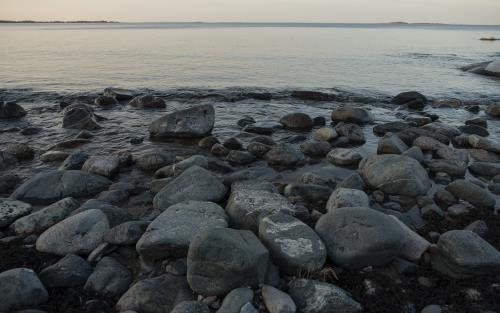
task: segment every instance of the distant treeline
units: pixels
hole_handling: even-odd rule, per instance
[[[85,20],[79,21],[38,21],[28,20],[16,21],[4,20],[0,20],[0,23],[63,23],[61,24],[66,23],[117,23],[119,22],[109,21],[83,21]]]

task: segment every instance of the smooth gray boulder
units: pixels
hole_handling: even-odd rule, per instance
[[[457,198],[464,200],[477,207],[482,208],[494,208],[496,204],[496,200],[486,189],[482,188],[475,184],[469,181],[460,179],[461,180],[456,180],[450,183],[445,189]]]
[[[91,209],[70,217],[56,224],[41,234],[36,241],[36,249],[41,252],[49,253],[64,256],[68,254],[85,254],[89,253],[102,243],[105,232],[109,229],[109,223],[105,214],[99,210]]]
[[[242,307],[247,303],[252,302],[254,294],[252,289],[245,287],[237,288],[228,293],[225,297],[217,313],[239,313]]]
[[[149,128],[150,136],[157,137],[182,138],[201,138],[210,134],[213,128],[215,120],[215,111],[212,105],[200,105],[168,114],[152,122]]]
[[[23,117],[27,115],[27,113],[22,106],[21,106],[15,102],[6,102],[0,101],[0,119],[17,118]]]
[[[133,107],[140,108],[165,108],[166,104],[164,100],[158,97],[154,96],[150,94],[146,94],[146,95],[137,96],[129,102],[129,105]]]
[[[286,293],[280,290],[268,285],[264,285],[262,288],[262,295],[264,303],[269,313],[295,313],[297,309],[295,304],[292,298]]]
[[[130,287],[120,298],[116,305],[117,311],[124,312],[128,310],[143,313],[171,313],[172,309],[180,302],[194,300],[194,296],[187,283],[185,277],[165,274],[157,277],[141,280]]]
[[[344,107],[339,107],[333,110],[332,115],[331,113],[331,118],[333,122],[350,122],[354,123],[361,124],[369,123],[373,121],[373,116],[369,112],[364,109],[359,107],[343,106]]]
[[[83,289],[104,296],[120,296],[127,290],[133,279],[132,273],[123,265],[111,257],[103,257],[98,263],[92,274],[88,278]]]
[[[421,195],[426,195],[431,187],[431,183],[427,173],[420,163],[414,159],[405,156],[395,155],[372,155],[362,160],[359,165],[359,171],[365,183],[374,189],[379,189],[388,194],[393,194],[405,196],[414,197]]]
[[[290,167],[299,166],[305,164],[306,160],[304,154],[293,146],[289,144],[279,144],[274,146],[264,155],[264,159],[269,165],[279,167]]]
[[[206,296],[212,295],[223,296],[238,287],[247,286],[255,287],[264,282],[269,262],[269,254],[267,250],[253,233],[247,230],[237,230],[226,228],[213,228],[199,235],[192,240],[189,248],[187,260],[188,269],[187,274],[187,280],[192,290]]]
[[[165,166],[173,164],[176,160],[175,155],[169,152],[158,149],[149,149],[134,157],[135,165],[140,169],[146,171],[155,171]]]
[[[338,208],[322,216],[316,224],[315,229],[325,245],[330,259],[339,266],[350,269],[357,269],[369,266],[383,266],[398,257],[405,257],[411,260],[418,260],[428,247],[429,243],[408,228],[396,218],[369,208],[357,207]]]
[[[331,163],[338,166],[353,166],[357,165],[362,159],[362,155],[352,149],[342,148],[335,148],[329,152],[327,156],[327,160]]]
[[[330,313],[334,312],[351,313],[359,313],[363,311],[363,309],[360,303],[356,302],[348,292],[334,285],[313,280],[303,279],[298,279],[292,281],[289,285],[289,293],[297,306],[298,312],[317,313]]]
[[[72,254],[68,254],[56,263],[43,269],[39,274],[40,279],[46,287],[50,289],[57,288],[75,287],[84,285],[88,278],[92,273],[92,266],[84,259],[79,256]]]
[[[120,159],[116,156],[111,155],[109,156],[93,156],[86,160],[82,167],[82,171],[88,172],[107,177],[112,177],[119,173],[120,167]]]
[[[336,188],[331,194],[326,205],[326,211],[329,212],[338,208],[349,207],[369,207],[370,202],[367,194],[363,191],[355,189],[345,188]]]
[[[227,188],[222,182],[222,180],[217,177],[211,172],[204,169],[198,166],[192,166],[170,182],[157,193],[153,200],[154,207],[163,211],[172,205],[180,202],[192,200],[203,201],[218,202],[224,199],[227,193]]]
[[[452,230],[441,235],[435,248],[431,249],[431,264],[433,269],[452,278],[461,279],[476,277],[482,275],[494,276],[500,274],[500,252],[474,232],[463,230]]]
[[[280,118],[280,123],[284,125],[286,128],[294,130],[308,130],[312,128],[313,126],[313,122],[312,118],[308,115],[304,113],[290,113]]]
[[[296,211],[295,208],[286,198],[279,194],[261,190],[252,190],[236,189],[231,193],[225,209],[229,219],[230,227],[241,229],[248,229],[257,233],[258,230],[259,218],[271,214],[280,212],[287,214],[294,215]]]
[[[211,202],[191,201],[174,204],[161,213],[147,228],[145,232],[137,243],[136,248],[138,252],[143,258],[150,259],[162,259],[168,257],[183,257],[187,255],[188,249],[191,242],[196,235],[209,229],[216,228],[224,228],[228,226],[226,214],[220,206]]]
[[[316,233],[306,224],[294,217],[286,214],[278,213],[262,218],[259,225],[259,238],[269,251],[270,256],[274,264],[278,266],[280,270],[290,275],[298,275],[301,273],[312,273],[321,269],[326,261],[326,248]]]
[[[377,152],[379,154],[401,154],[410,148],[396,135],[391,133],[386,133],[383,138],[380,139],[378,143]]]
[[[68,197],[42,209],[18,219],[11,225],[11,229],[18,235],[25,235],[42,232],[66,218],[81,205],[75,198]]]
[[[65,128],[75,129],[96,130],[102,128],[97,122],[96,118],[91,107],[85,104],[80,103],[76,103],[68,106],[63,110],[63,116],[62,127]]]
[[[111,183],[107,178],[87,172],[75,170],[70,170],[66,171],[52,171],[38,174],[24,183],[15,190],[11,196],[11,198],[34,204],[51,204],[64,198],[71,197],[77,198],[82,197],[91,197],[104,190],[106,190]]]
[[[10,311],[35,307],[49,300],[49,296],[45,288],[34,271],[26,268],[16,268],[0,273],[0,293],[1,297],[0,306],[0,312],[10,312]]]
[[[129,221],[124,223],[123,223],[116,226],[107,231],[104,236],[104,240],[110,244],[119,245],[129,245],[136,244],[146,230],[150,223],[145,221]]]
[[[0,198],[0,229],[10,225],[13,222],[19,218],[28,214],[31,212],[32,208],[30,204],[6,198]]]
[[[175,306],[175,308],[170,312],[173,313],[211,313],[209,307],[205,304],[201,302],[195,301],[184,301]]]
[[[114,227],[120,224],[128,221],[132,219],[132,217],[127,210],[107,203],[103,201],[95,199],[90,199],[84,203],[76,210],[72,211],[70,215],[73,216],[88,210],[98,210],[105,214],[107,218],[110,227]]]

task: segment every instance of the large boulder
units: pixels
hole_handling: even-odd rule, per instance
[[[95,270],[88,278],[84,287],[87,290],[100,295],[113,297],[114,296],[120,296],[127,290],[133,279],[132,274],[125,266],[111,257],[108,256],[101,259],[96,266]]]
[[[1,229],[9,225],[17,219],[21,217],[30,213],[32,209],[31,205],[27,203],[6,198],[0,198],[0,229]]]
[[[333,122],[350,122],[360,124],[368,123],[373,121],[373,116],[369,112],[364,109],[357,107],[343,106],[345,107],[340,107],[333,110],[331,117]]]
[[[26,116],[26,111],[21,106],[14,102],[0,102],[0,117],[1,119],[14,118],[18,118]]]
[[[434,269],[450,277],[458,279],[471,278],[480,275],[494,276],[500,274],[500,252],[474,232],[463,230],[453,230],[445,233],[440,236],[436,247],[431,250],[431,264]]]
[[[465,66],[461,68],[464,71],[470,72],[476,74],[487,76],[496,77],[500,77],[500,60],[496,60],[492,61],[477,63]]]
[[[289,113],[281,118],[280,121],[285,127],[289,129],[300,130],[308,130],[312,128],[313,126],[313,121],[310,116],[304,113]]]
[[[64,109],[63,114],[63,120],[62,124],[63,128],[78,129],[95,130],[101,128],[97,121],[95,116],[91,107],[85,104],[77,103],[68,106]]]
[[[227,218],[223,209],[218,205],[212,202],[190,201],[175,204],[168,208],[153,221],[148,227],[136,246],[138,252],[143,258],[152,259],[157,259],[169,257],[183,257],[187,255],[189,245],[196,235],[206,230],[213,228],[223,228],[227,227]]]
[[[446,188],[446,190],[453,194],[456,198],[464,200],[477,207],[482,208],[494,208],[496,204],[495,198],[486,190],[473,183],[469,181],[460,179],[461,180],[456,180],[449,184]]]
[[[150,134],[154,137],[177,138],[199,138],[204,137],[210,134],[213,128],[215,120],[215,111],[212,105],[202,105],[186,109],[177,111],[166,115],[152,122],[149,129]]]
[[[77,287],[84,285],[88,278],[92,273],[92,266],[86,260],[79,256],[72,254],[68,254],[56,263],[43,269],[39,274],[40,279],[46,287],[50,289],[55,288]]]
[[[50,204],[67,197],[72,197],[76,198],[83,197],[90,197],[95,195],[100,192],[105,190],[112,183],[107,178],[87,172],[75,170],[69,170],[67,171],[52,171],[38,174],[18,187],[11,196],[11,198],[27,202],[33,204]]]
[[[301,221],[294,217],[286,214],[280,213],[264,217],[260,222],[259,227],[259,237],[262,242],[268,249],[272,260],[282,271],[290,275],[297,275],[301,273],[314,273],[322,268],[326,259],[326,249],[320,238],[311,228]]]
[[[85,254],[89,253],[102,243],[105,232],[109,229],[109,223],[105,214],[101,210],[91,209],[70,217],[60,222],[48,229],[37,238],[36,245],[36,249],[41,252],[49,253],[64,256],[68,254]]]
[[[49,300],[49,296],[47,291],[34,271],[26,268],[16,268],[0,273],[0,296],[1,294],[0,309],[1,312],[9,312],[20,309],[25,309],[35,307]]]
[[[146,94],[148,95],[144,95],[138,96],[131,100],[129,103],[130,106],[138,108],[165,108],[166,104],[164,100],[158,97],[154,96],[150,94]]]
[[[359,165],[360,174],[367,185],[374,189],[380,189],[386,193],[413,197],[426,194],[432,186],[427,173],[420,163],[414,159],[405,156],[393,155],[373,155],[362,160]]]
[[[295,313],[297,309],[295,304],[293,300],[289,295],[282,291],[278,289],[268,285],[264,285],[262,288],[262,295],[263,301],[269,313]]]
[[[227,188],[222,182],[222,180],[217,177],[212,173],[198,166],[192,166],[176,178],[170,182],[158,192],[153,201],[155,208],[159,209],[163,211],[172,205],[181,202],[191,200],[218,202],[224,199],[227,193]]]
[[[410,230],[401,222],[394,217],[369,208],[357,207],[335,209],[324,215],[319,219],[315,227],[316,231],[322,239],[327,248],[328,256],[335,264],[348,269],[359,269],[368,266],[383,266],[398,257],[405,257],[414,260],[418,260],[428,247],[429,243],[415,233]]]
[[[119,173],[120,165],[120,159],[116,156],[111,155],[109,156],[93,156],[86,160],[81,170],[88,172],[107,177],[112,177]]]
[[[256,287],[264,281],[269,263],[269,254],[267,250],[253,233],[247,230],[237,230],[226,228],[212,229],[205,232],[196,237],[191,243],[189,247],[187,262],[187,280],[192,290],[203,295],[208,296],[212,295],[223,296],[232,290],[239,287],[246,286]]]

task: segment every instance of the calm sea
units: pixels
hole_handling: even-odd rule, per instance
[[[401,25],[391,24],[279,24],[133,23],[115,24],[0,24],[0,89],[26,89],[35,91],[72,92],[96,91],[108,86],[138,89],[169,90],[177,88],[217,88],[234,87],[289,88],[335,88],[363,94],[378,93],[390,95],[410,89],[420,91],[430,96],[456,96],[464,98],[499,95],[500,80],[460,72],[459,67],[471,63],[500,58],[500,42],[485,42],[478,39],[487,36],[500,37],[500,26]]]

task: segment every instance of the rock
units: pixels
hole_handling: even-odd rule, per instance
[[[425,307],[424,307],[420,313],[440,313],[442,312],[441,307],[440,305],[429,305]]]
[[[68,158],[70,154],[66,152],[58,151],[48,151],[40,156],[41,161],[44,162],[48,162],[63,161]]]
[[[198,166],[192,166],[186,170],[176,178],[170,182],[158,192],[153,201],[154,207],[163,211],[164,210],[174,204],[189,200],[196,200],[203,201],[218,202],[224,199],[227,193],[227,189],[220,179],[210,172]]]
[[[235,289],[228,293],[224,299],[220,308],[216,313],[239,313],[242,307],[247,303],[252,302],[254,295],[252,289],[244,287]]]
[[[133,161],[133,155],[127,150],[117,150],[113,152],[111,156],[112,157],[118,158],[120,167],[128,167],[132,165]]]
[[[353,107],[348,106],[344,107],[340,107],[333,110],[331,117],[333,122],[350,122],[360,124],[369,123],[373,121],[373,116],[367,111],[363,109],[358,107]]]
[[[4,151],[13,155],[19,160],[30,160],[34,158],[35,152],[30,146],[24,143],[14,143],[12,144],[8,144],[5,149]]]
[[[337,188],[346,188],[355,189],[363,191],[366,187],[365,183],[362,178],[358,173],[353,173],[347,177],[338,184],[337,183]]]
[[[500,164],[496,163],[482,162],[472,162],[468,167],[469,171],[475,175],[477,176],[481,176],[492,177],[498,175],[500,175]]]
[[[95,209],[99,210],[105,214],[109,223],[110,228],[130,220],[133,218],[126,212],[128,211],[123,209],[102,201],[95,199],[90,199],[84,203],[77,209],[72,212],[71,215],[75,215],[85,211]]]
[[[130,90],[123,89],[119,88],[113,88],[109,87],[111,88],[105,88],[103,93],[105,97],[106,96],[114,98],[119,101],[124,101],[129,100],[133,98],[133,92]]]
[[[484,162],[499,163],[500,161],[500,156],[496,154],[495,153],[480,149],[468,149],[469,157],[470,160],[473,161]]]
[[[17,160],[14,155],[11,154],[3,151],[0,151],[0,171],[6,170],[13,167],[17,165]]]
[[[111,244],[120,245],[135,245],[140,238],[146,230],[150,223],[143,221],[130,221],[118,225],[112,228],[105,233],[104,238],[105,241]]]
[[[237,125],[241,128],[243,128],[248,125],[253,124],[256,122],[254,118],[250,116],[244,116],[244,117],[240,119],[237,121]]]
[[[488,106],[485,111],[487,114],[493,117],[500,117],[500,104],[498,103],[493,103],[489,105]]]
[[[100,295],[113,297],[114,296],[120,296],[127,290],[133,279],[132,275],[128,269],[120,263],[111,257],[103,257],[98,263],[95,269],[86,282],[84,288],[86,290]]]
[[[289,295],[285,293],[280,290],[268,285],[264,285],[262,289],[262,295],[264,303],[269,313],[295,313],[297,309],[295,304],[293,300]]]
[[[322,127],[314,132],[313,137],[316,140],[321,141],[325,141],[330,142],[336,139],[338,136],[337,132],[333,129],[328,127]]]
[[[357,166],[362,159],[362,156],[354,150],[345,148],[335,148],[329,152],[327,156],[327,160],[331,163],[338,166]]]
[[[327,187],[331,189],[335,188],[337,184],[335,178],[333,177],[329,177],[326,175],[321,175],[321,173],[311,172],[307,172],[302,175],[300,180],[303,184],[307,184],[318,185]]]
[[[342,188],[336,188],[330,196],[326,205],[326,213],[339,208],[350,207],[369,207],[369,199],[365,192],[356,189]]]
[[[138,168],[145,171],[155,171],[165,166],[175,163],[176,159],[175,155],[169,152],[158,149],[151,149],[143,152],[139,155],[134,158],[135,163]]]
[[[39,134],[43,129],[39,127],[25,127],[27,128],[23,128],[20,133],[25,136],[29,136],[37,134]]]
[[[274,133],[276,131],[283,128],[282,124],[277,122],[271,121],[262,121],[251,124],[250,124],[244,127],[243,130],[245,132],[254,133],[264,135],[270,135]]]
[[[197,201],[189,201],[176,204],[168,208],[152,222],[138,242],[136,246],[137,251],[143,258],[152,259],[162,259],[168,257],[183,257],[187,255],[189,246],[195,236],[204,231],[214,228],[224,228],[228,226],[226,214],[220,206],[214,203]]]
[[[109,107],[114,105],[118,103],[118,102],[115,98],[108,96],[99,96],[94,100],[94,104],[98,106],[105,107]]]
[[[4,175],[0,175],[0,194],[10,194],[17,186],[21,181],[21,178],[17,175],[9,173],[8,173]],[[0,164],[0,168],[1,170],[1,166]]]
[[[500,153],[500,144],[482,137],[475,135],[469,135],[468,138],[468,142],[470,146],[477,149],[481,149],[495,153]]]
[[[296,203],[300,203],[304,204],[309,208],[313,208],[323,212],[326,203],[333,189],[327,186],[308,184],[290,184],[285,187],[284,191],[284,195],[290,199],[294,199]]]
[[[268,151],[272,149],[272,146],[269,146],[265,144],[258,142],[250,142],[247,147],[247,151],[253,155],[259,158],[262,158]]]
[[[373,132],[378,136],[382,136],[387,133],[389,132],[393,133],[397,133],[406,130],[410,128],[412,124],[406,122],[396,121],[394,122],[390,122],[382,124],[377,125],[373,127]]]
[[[252,232],[245,230],[237,230],[226,228],[211,229],[195,237],[192,241],[189,247],[188,258],[188,267],[187,280],[192,290],[205,296],[210,295],[223,296],[235,288],[246,286],[250,286],[255,287],[259,284],[263,283],[265,278],[269,261],[269,254],[267,250]]]
[[[316,126],[325,126],[326,124],[326,118],[322,116],[318,116],[313,118],[313,125]]]
[[[203,138],[198,142],[198,146],[203,149],[207,150],[211,150],[214,145],[216,144],[220,144],[220,142],[216,137],[212,136],[208,136]]]
[[[482,208],[494,208],[496,202],[493,196],[486,190],[469,181],[463,180],[455,180],[446,187],[446,190],[453,194],[456,198],[464,200],[477,207]]]
[[[13,222],[19,218],[28,214],[31,212],[32,208],[30,204],[19,201],[12,200],[7,198],[0,198],[0,229],[10,225]]]
[[[128,310],[144,313],[171,313],[172,309],[180,302],[194,300],[194,297],[187,284],[185,277],[165,274],[157,277],[141,280],[136,283],[121,297],[116,305],[116,309],[120,312],[124,312]]]
[[[359,165],[359,170],[364,182],[374,189],[380,189],[388,194],[394,194],[413,197],[420,195],[425,195],[431,187],[431,183],[425,170],[416,160],[405,156],[391,155],[374,155],[363,159]]]
[[[478,125],[466,125],[464,126],[460,126],[459,129],[462,133],[471,134],[472,134],[484,137],[489,136],[489,132],[483,127]]]
[[[402,153],[403,156],[406,156],[411,158],[414,159],[420,163],[424,162],[424,155],[421,149],[420,148],[415,146],[416,147],[412,147]]]
[[[291,96],[298,99],[302,100],[321,101],[334,101],[338,97],[334,94],[331,94],[317,91],[301,90],[295,90],[297,91],[293,91]]]
[[[449,160],[433,159],[433,160],[426,162],[426,164],[431,172],[436,173],[445,173],[453,177],[464,177],[466,170],[466,166],[463,162],[455,160]]]
[[[229,149],[230,150],[240,150],[242,149],[242,145],[240,141],[236,138],[235,137],[231,137],[224,141],[223,146]]]
[[[349,143],[350,144],[361,145],[365,143],[366,142],[362,129],[356,124],[351,124],[340,122],[335,127],[335,129],[339,136],[343,136],[347,138]]]
[[[263,157],[270,166],[285,167],[291,167],[303,165],[305,162],[305,156],[293,146],[288,144],[280,144],[272,147]]]
[[[93,250],[103,241],[103,237],[105,233],[109,228],[108,220],[105,214],[99,210],[91,209],[68,218],[60,222],[48,229],[40,235],[36,242],[36,249],[41,252],[49,253],[63,256],[69,254],[85,254],[89,253]]]
[[[392,99],[391,102],[398,105],[405,105],[409,107],[411,109],[415,109],[419,110],[423,108],[427,103],[428,102],[426,97],[419,93],[414,91],[410,91],[408,92],[404,92],[399,94]]]
[[[422,126],[428,124],[432,122],[432,120],[431,118],[427,116],[416,115],[406,116],[405,120],[418,126]]]
[[[428,124],[421,127],[421,129],[429,131],[429,132],[444,136],[450,139],[454,137],[458,136],[462,133],[456,128],[439,122],[434,122],[429,124]]]
[[[316,225],[315,230],[322,239],[327,249],[329,258],[336,264],[342,267],[350,269],[359,269],[368,266],[379,266],[387,264],[398,257],[405,256],[410,259],[418,260],[429,245],[425,240],[407,228],[404,224],[394,217],[379,212],[372,209],[360,207],[353,207],[349,208],[339,208],[331,211],[320,218]]]
[[[408,150],[408,147],[398,136],[391,133],[386,133],[383,138],[379,140],[377,149],[377,153],[380,154],[401,154],[407,150]]]
[[[211,149],[211,153],[215,156],[222,157],[226,157],[229,153],[230,152],[229,149],[228,149],[221,144],[217,143],[213,145]]]
[[[71,153],[64,161],[59,168],[59,170],[81,170],[81,169],[83,165],[89,157],[89,155],[84,152],[78,151],[77,152]]]
[[[477,220],[467,226],[464,230],[473,232],[482,237],[485,237],[489,231],[489,229],[485,221],[481,220]]]
[[[303,279],[295,279],[289,285],[289,293],[297,306],[298,312],[319,313],[341,312],[346,313],[358,313],[363,311],[362,305],[355,301],[348,292],[334,285],[313,280]]]
[[[214,126],[215,118],[215,111],[212,105],[200,105],[168,114],[152,122],[149,128],[150,134],[154,137],[187,138],[201,138],[210,134]]]
[[[232,191],[225,209],[228,216],[231,227],[241,229],[250,229],[257,233],[259,220],[263,216],[276,213],[283,213],[293,215],[295,212],[295,208],[282,195],[261,190],[245,190],[237,189]]]
[[[236,164],[243,165],[252,163],[257,160],[256,156],[248,152],[244,151],[233,150],[228,153],[226,160],[230,162],[232,164]]]
[[[449,192],[445,189],[438,189],[435,194],[434,197],[435,202],[441,207],[443,208],[447,208],[452,205],[458,203],[458,200]]]
[[[280,118],[280,123],[284,125],[285,127],[286,128],[294,130],[310,130],[313,126],[313,121],[310,116],[304,113],[290,113]]]
[[[290,275],[297,275],[300,273],[313,273],[321,269],[326,259],[326,250],[324,245],[316,233],[308,226],[296,218],[287,214],[279,213],[278,214],[270,215],[262,218],[259,224],[259,237],[263,244],[268,248],[271,259],[282,271]]]
[[[50,289],[57,288],[77,287],[84,285],[88,278],[92,273],[92,266],[85,260],[79,256],[72,254],[68,254],[56,263],[42,270],[39,275],[40,279],[46,287]]]
[[[67,106],[63,111],[63,115],[62,128],[78,129],[95,130],[102,128],[97,122],[96,117],[93,112],[92,108],[85,104],[77,103]]]
[[[482,127],[485,129],[489,128],[488,127],[487,119],[484,117],[480,117],[471,119],[465,121],[465,125],[474,125]],[[500,109],[499,112],[500,114]]]
[[[200,302],[194,301],[184,301],[175,306],[175,308],[170,312],[173,313],[211,313],[210,309],[209,308],[206,304]]]
[[[93,156],[87,159],[82,168],[82,171],[88,172],[107,177],[112,177],[118,174],[120,165],[120,159],[115,156]]]
[[[329,143],[325,141],[308,140],[310,141],[303,142],[300,146],[301,151],[306,155],[313,157],[319,157],[324,156],[330,151],[331,147]]]
[[[40,233],[68,217],[72,211],[76,210],[81,205],[78,201],[72,198],[65,198],[51,205],[26,216],[17,219],[11,226],[11,228],[16,234],[21,235],[35,234]]]
[[[14,102],[0,102],[0,118],[3,119],[14,118],[18,118],[23,117],[27,115],[26,111],[21,106]]]
[[[480,275],[498,275],[500,272],[500,253],[492,246],[478,235],[470,231],[458,230],[452,230],[441,235],[436,247],[431,250],[431,263],[434,270],[453,278],[458,279],[471,278]]]
[[[26,268],[16,268],[0,273],[0,293],[2,296],[2,301],[0,301],[0,311],[5,312],[10,312],[17,309],[23,309],[37,306],[48,301],[49,296],[45,288],[34,271]]]
[[[154,96],[150,94],[146,94],[148,95],[144,95],[138,96],[131,100],[129,103],[130,106],[138,108],[165,108],[166,104],[164,100],[158,97]]]
[[[214,158],[206,157],[202,155],[194,155],[190,157],[172,165],[164,167],[156,171],[155,174],[156,177],[164,177],[177,176],[184,172],[187,169],[195,165],[211,171],[215,171],[224,173],[228,173],[234,170],[231,166]]]
[[[72,197],[76,198],[83,197],[90,197],[106,189],[111,183],[108,179],[94,174],[75,170],[70,170],[66,171],[52,171],[38,174],[18,187],[11,196],[11,198],[34,204],[49,204],[68,197]]]

